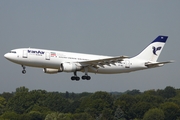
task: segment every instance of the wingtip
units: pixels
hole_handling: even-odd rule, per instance
[[[169,63],[174,63],[176,61],[174,60],[170,60]]]
[[[120,57],[124,58],[131,58],[129,56],[123,55],[123,56]]]

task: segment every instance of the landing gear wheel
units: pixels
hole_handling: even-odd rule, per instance
[[[86,75],[82,76],[82,79],[85,80],[90,80],[92,78],[90,77],[91,76]]]
[[[86,78],[86,76],[82,76],[82,80],[85,80]]]
[[[79,81],[81,79],[77,76],[73,76],[72,75],[71,80],[75,81],[73,80]]]
[[[79,81],[80,79],[77,75],[76,77],[76,81]]]
[[[25,74],[26,72],[26,70],[22,70],[22,73]]]
[[[72,75],[71,80],[74,81],[75,79],[74,75],[73,77]]]
[[[89,80],[92,78],[89,76],[87,76],[86,79]]]

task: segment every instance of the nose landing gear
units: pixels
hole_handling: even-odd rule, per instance
[[[23,64],[22,67],[23,69],[22,72],[24,75],[26,72],[25,68],[26,68]]]

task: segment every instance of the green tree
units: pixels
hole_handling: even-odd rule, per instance
[[[6,112],[2,114],[0,118],[0,119],[9,120],[19,120],[19,115],[17,113],[13,112]]]
[[[38,114],[40,113],[39,117],[40,116],[40,118],[43,118],[44,120],[45,116],[49,113],[53,112],[49,108],[43,106],[36,105],[36,104],[30,107],[28,110],[26,110],[28,113],[27,116],[30,116],[30,117],[36,113]],[[33,114],[30,114],[30,113],[33,113]],[[31,116],[30,116],[31,115]]]
[[[94,120],[92,116],[90,114],[86,113],[76,113],[72,115],[72,120]]]
[[[31,108],[36,104],[43,105],[44,101],[46,97],[46,92],[44,91],[39,90],[35,90],[28,92],[28,89],[27,89],[23,87],[15,90],[19,91],[17,92],[16,93],[12,98],[10,98],[7,104],[7,106],[8,110],[13,111],[14,111],[19,114],[27,113],[27,112],[31,111]]]
[[[131,113],[133,113],[134,118],[142,119],[145,113],[146,112],[152,107],[151,103],[147,102],[139,102],[135,104],[131,107],[130,111],[131,109]]]
[[[109,93],[100,91],[98,92],[97,92],[93,94],[86,98],[82,99],[82,101],[80,105],[79,109],[76,110],[76,112],[86,112],[95,118],[99,117],[102,113],[103,110],[107,108],[108,108],[112,109],[113,107],[113,101],[114,101],[112,96]]]
[[[58,93],[48,93],[47,96],[48,97],[44,100],[43,105],[43,106],[47,107],[51,110],[53,111],[57,111],[61,112],[65,110],[66,107],[70,104],[68,100],[64,98]]]
[[[24,92],[20,92],[22,93],[16,93],[14,97],[13,97],[8,101],[7,106],[8,110],[13,111],[14,111],[19,114],[23,114],[26,110],[27,109],[32,105],[34,104],[32,102],[29,98],[28,93]]]
[[[176,120],[179,116],[180,118],[180,109],[178,105],[174,103],[170,102],[166,102],[162,104],[161,103],[160,108],[164,111],[165,119],[166,120],[171,120],[169,119],[173,120]]]
[[[63,111],[66,113],[75,113],[76,109],[79,108],[79,107],[81,103],[81,102],[77,100],[75,101],[74,101],[67,106]]]
[[[30,90],[24,86],[21,87],[17,88],[16,89],[16,93],[24,92],[28,92]]]
[[[162,110],[157,108],[153,108],[153,109],[148,110],[145,114],[143,118],[143,120],[164,120],[165,117],[163,111]]]
[[[43,114],[38,111],[31,111],[28,113],[30,120],[43,120],[44,118]]]
[[[152,104],[151,105],[151,106],[158,107],[160,103],[163,103],[164,101],[164,99],[160,96],[153,95],[145,93],[144,94],[138,95],[136,96],[136,100],[140,102],[144,102]]]
[[[171,98],[175,96],[176,96],[176,92],[175,88],[171,87],[172,86],[167,86],[164,90],[164,97],[167,98]]]
[[[14,97],[13,96],[13,93],[5,92],[4,92],[0,95],[6,99],[7,102],[10,98]]]
[[[133,89],[135,90],[129,90],[125,92],[126,94],[131,95],[136,95],[141,94],[140,90]]]
[[[157,95],[157,92],[153,89],[151,90],[144,91],[144,94],[149,95]]]
[[[163,90],[157,90],[158,95],[162,96],[164,98],[168,99],[173,97],[176,96],[176,92],[175,88],[171,87],[172,86],[168,86]]]
[[[66,91],[65,96],[65,98],[69,98],[69,93],[70,92]]]
[[[102,115],[101,120],[112,120],[113,118],[112,113],[113,113],[112,109],[108,108],[106,108],[102,111]]]
[[[48,114],[45,118],[45,120],[71,120],[71,116],[72,118],[71,114],[67,114],[56,112],[55,112]]]
[[[6,101],[4,97],[0,97],[0,115],[5,111]]]
[[[96,92],[90,96],[90,98],[96,100],[97,99],[101,99],[105,101],[109,104],[111,105],[113,102],[113,98],[109,93],[101,91],[97,91],[99,92]]]
[[[167,100],[167,102],[172,102],[180,106],[180,97],[176,96],[178,97],[174,97]]]
[[[124,113],[120,107],[119,105],[116,109],[115,113],[114,114],[114,120],[126,119],[123,117],[125,116]]]
[[[17,88],[16,87],[16,92],[14,96],[8,100],[7,105],[7,109],[11,111],[14,111],[19,114],[23,114],[26,110],[27,109],[33,104],[34,104],[31,100],[31,96],[28,95],[28,93],[29,89],[24,87],[25,86]]]
[[[131,113],[134,111],[131,111],[131,107],[135,104],[137,103],[137,101],[135,97],[131,95],[123,94],[125,95],[121,95],[115,102],[115,106],[120,106],[120,107],[124,113],[124,118],[129,119],[133,119],[134,117],[134,113]]]

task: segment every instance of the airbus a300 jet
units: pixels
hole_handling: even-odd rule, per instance
[[[34,67],[43,68],[44,73],[55,74],[53,73],[64,72],[71,72],[75,74],[71,77],[71,81],[72,80],[80,81],[80,77],[78,77],[77,72],[84,72],[84,74],[81,78],[84,80],[89,80],[92,78],[87,74],[89,73],[104,74],[113,74],[126,73],[141,70],[158,67],[165,65],[163,64],[174,62],[172,61],[160,62],[156,62],[167,40],[168,36],[159,36],[149,44],[144,50],[134,57],[122,56],[106,56],[98,55],[86,54],[69,52],[50,50],[41,49],[33,48],[20,48],[11,50],[10,52],[5,54],[4,57],[10,61],[15,63],[21,65],[23,69],[22,72],[24,75],[26,72],[26,66]]]

